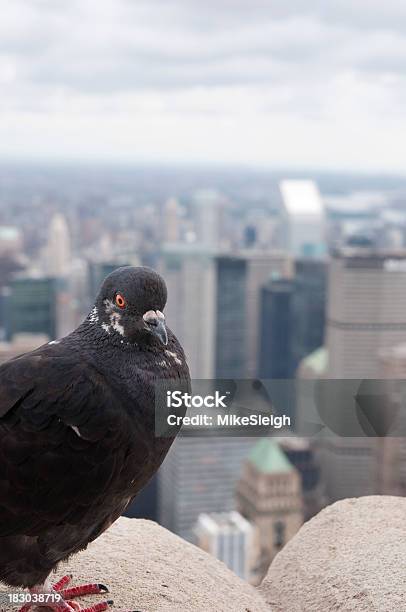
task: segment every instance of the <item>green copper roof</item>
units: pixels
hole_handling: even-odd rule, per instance
[[[303,360],[303,364],[312,368],[316,374],[322,374],[326,372],[327,367],[328,363],[328,350],[324,347],[320,347],[311,353]]]
[[[285,454],[281,449],[277,443],[270,439],[263,438],[254,446],[249,455],[248,459],[260,472],[269,474],[274,473],[284,473],[292,471],[294,467],[290,462]]]

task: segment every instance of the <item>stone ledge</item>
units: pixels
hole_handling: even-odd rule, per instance
[[[337,611],[350,612],[406,612],[406,498],[374,496],[340,501],[326,508],[304,526],[276,557],[259,589],[255,589],[237,577],[221,563],[209,555],[150,521],[122,518],[88,548],[59,567],[54,580],[71,571],[76,584],[91,581],[100,581],[109,585],[111,598],[116,602],[113,609],[146,612],[323,612]],[[89,605],[101,600],[102,596],[81,598],[81,602]],[[18,607],[8,608],[4,612],[17,612]],[[3,584],[0,591],[8,591]]]
[[[384,612],[406,612],[406,498],[378,496],[372,496],[340,501],[326,508],[302,527],[296,535],[275,558],[260,588],[273,612],[325,612],[329,611]]]
[[[121,518],[106,532],[86,549],[60,566],[55,576],[55,580],[67,573],[73,573],[75,583],[89,582],[103,582],[111,588],[108,597],[114,600],[114,607],[110,610],[136,610],[142,612],[269,612],[269,607],[255,588],[240,579],[221,562],[154,523],[144,520]],[[90,605],[104,598],[100,595],[80,599],[81,603]],[[7,608],[7,612],[16,612],[19,607]],[[0,592],[8,589],[0,585]]]

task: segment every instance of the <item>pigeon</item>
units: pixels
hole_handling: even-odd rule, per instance
[[[42,596],[46,596],[46,607],[57,612],[100,612],[112,604],[111,600],[83,609],[71,597],[106,592],[108,588],[98,583],[67,588],[68,575],[52,586],[49,577],[58,564],[74,553],[84,549],[116,520],[159,468],[177,433],[167,437],[157,437],[154,432],[155,404],[155,387],[158,380],[178,380],[189,386],[190,376],[183,349],[173,333],[166,327],[164,314],[167,292],[164,280],[151,268],[125,266],[114,271],[104,280],[91,312],[77,329],[65,337],[9,361],[0,366],[0,580],[11,586],[28,588],[31,596],[21,610],[25,612]]]

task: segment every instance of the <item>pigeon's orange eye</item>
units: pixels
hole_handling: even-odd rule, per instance
[[[115,302],[118,307],[122,309],[126,306],[126,302],[124,297],[119,293],[118,293],[115,298]]]

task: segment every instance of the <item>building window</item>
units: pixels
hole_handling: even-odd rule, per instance
[[[277,521],[274,525],[274,544],[275,548],[279,549],[282,548],[285,542],[285,524],[281,521]]]

